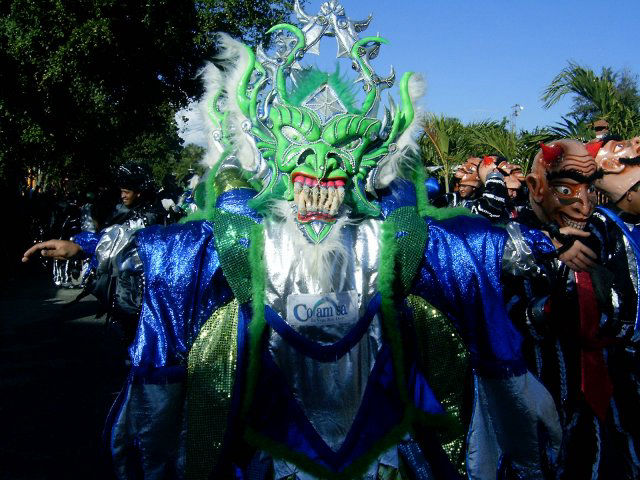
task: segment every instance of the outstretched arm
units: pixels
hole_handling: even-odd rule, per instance
[[[561,431],[554,403],[548,391],[529,373],[521,351],[522,338],[507,316],[502,291],[503,254],[510,237],[506,230],[490,226],[485,220],[465,218],[430,223],[425,257],[420,269],[414,291],[445,313],[457,328],[468,348],[476,380],[475,406],[469,441],[468,466],[470,478],[496,478],[500,456],[506,455],[512,467],[524,478],[539,478],[545,467],[544,451],[548,450],[552,457],[559,446]],[[526,258],[555,251],[549,240],[543,233],[523,231],[522,244],[527,247]]]
[[[93,256],[97,245],[103,235],[102,231],[97,233],[93,232],[84,231],[79,234],[74,236],[71,241],[67,240],[53,239],[35,244],[23,254],[22,262],[26,262],[30,260],[33,255],[40,251],[42,256],[61,260],[67,260],[73,258],[78,255],[86,255],[88,258]]]
[[[71,241],[65,240],[54,239],[35,244],[24,253],[22,258],[22,262],[28,262],[32,256],[38,252],[44,257],[47,257],[61,260],[70,259],[83,252],[81,246]]]

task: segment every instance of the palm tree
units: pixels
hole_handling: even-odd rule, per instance
[[[548,142],[557,136],[552,132],[542,129],[537,129],[532,132],[522,131],[518,133],[508,130],[505,125],[501,125],[501,128],[489,128],[469,129],[468,134],[471,141],[476,150],[480,151],[482,155],[489,154],[497,154],[506,158],[510,163],[514,163],[520,165],[524,173],[528,173],[533,158],[539,149],[540,142]]]
[[[609,123],[611,132],[629,138],[637,134],[640,129],[640,95],[638,95],[637,80],[627,72],[615,73],[609,68],[603,68],[601,75],[596,75],[592,70],[571,62],[568,66],[559,73],[546,88],[542,96],[545,108],[549,108],[568,94],[574,95],[574,109],[569,115],[573,120],[574,125],[567,124],[570,130],[582,132],[588,124],[599,118],[603,118]]]
[[[542,129],[537,129],[532,132],[524,131],[517,133],[508,129],[506,118],[501,122],[487,120],[480,122],[475,122],[464,125],[456,118],[441,116],[430,114],[425,117],[424,124],[424,131],[419,140],[423,162],[427,167],[432,166],[438,168],[447,192],[452,175],[456,166],[461,164],[470,156],[480,157],[487,155],[499,155],[505,157],[509,162],[518,164],[522,167],[524,174],[528,172],[532,160],[539,148],[540,142],[547,142],[558,137],[553,131]]]
[[[465,140],[464,127],[460,121],[455,118],[428,114],[424,121],[423,133],[418,141],[425,166],[439,167],[441,176],[445,186],[445,191],[449,194],[449,186],[454,167],[462,163],[468,157],[469,145]]]
[[[563,116],[561,122],[553,126],[548,129],[558,138],[572,138],[584,142],[586,142],[593,138],[593,129],[588,121],[573,120],[567,117]]]

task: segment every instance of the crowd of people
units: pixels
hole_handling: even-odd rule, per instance
[[[627,140],[610,136],[585,144],[575,140],[560,140],[544,145],[534,160],[531,172],[525,177],[520,167],[496,155],[468,159],[455,173],[454,192],[435,197],[431,203],[441,208],[462,207],[495,223],[504,225],[518,238],[520,225],[544,231],[559,248],[557,253],[542,257],[527,267],[536,274],[523,276],[518,272],[505,273],[502,278],[505,302],[511,320],[523,336],[527,366],[553,395],[562,427],[563,440],[558,461],[562,478],[591,478],[592,472],[601,472],[599,478],[637,478],[640,474],[637,447],[640,433],[638,359],[638,289],[640,241],[636,227],[640,224],[640,138]],[[123,263],[135,261],[126,251],[136,230],[156,224],[168,225],[171,217],[151,191],[151,178],[142,167],[128,165],[120,169],[121,203],[99,229],[90,215],[82,218],[82,229],[68,233],[76,243],[41,243],[30,251],[41,249],[42,255],[65,259],[84,252],[93,252],[90,282],[85,288],[97,296],[130,342],[134,337],[142,304],[143,275],[122,267]],[[597,192],[603,192],[610,202],[598,206]],[[79,210],[85,214],[91,209],[85,205]]]
[[[64,239],[41,241],[25,252],[24,262],[36,254],[62,260],[87,258],[93,273],[87,287],[121,325],[129,344],[131,371],[106,423],[114,474],[120,479],[161,478],[280,480],[391,478],[410,479],[540,479],[640,478],[639,280],[640,276],[640,138],[601,137],[587,143],[565,138],[541,145],[529,173],[498,155],[470,159],[456,171],[455,192],[438,197],[407,154],[417,131],[416,103],[424,89],[420,79],[409,71],[399,84],[402,103],[387,110],[384,122],[375,117],[381,94],[396,79],[379,77],[370,66],[384,40],[378,37],[358,38],[370,20],[353,22],[334,0],[313,17],[294,4],[303,29],[285,23],[272,28],[291,35],[280,39],[274,59],[221,34],[219,59],[205,69],[206,92],[201,106],[208,124],[213,169],[199,187],[202,197],[182,223],[165,226],[165,213],[145,196],[147,178],[132,166],[123,167],[122,206],[112,220]],[[286,82],[294,64],[324,36],[337,37],[340,55],[349,57],[365,88],[363,106],[356,106],[339,79],[313,71]],[[608,197],[607,205],[598,205],[598,192]]]
[[[462,206],[495,222],[520,224],[547,232],[561,247],[559,252],[579,246],[581,253],[566,263],[554,257],[534,265],[537,272],[534,278],[504,276],[505,298],[511,319],[524,336],[528,366],[552,393],[560,415],[564,436],[561,458],[563,478],[637,478],[640,474],[638,459],[640,420],[636,407],[640,402],[638,378],[638,270],[640,207],[640,138],[626,139],[608,135],[583,144],[575,140],[560,140],[542,146],[526,179],[520,168],[496,156],[470,159],[456,171],[454,193],[440,196],[433,201],[439,205]]]

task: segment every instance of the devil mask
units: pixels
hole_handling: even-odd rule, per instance
[[[627,191],[637,183],[640,182],[640,137],[636,137],[630,140],[613,140],[609,141],[599,149],[596,158],[596,164],[602,170],[603,176],[594,183],[598,188],[606,193],[610,200],[618,202]]]
[[[547,145],[541,143],[541,149],[534,159],[531,173],[525,178],[529,189],[529,198],[531,206],[539,220],[543,222],[552,222],[561,227],[569,226],[574,228],[583,229],[596,204],[595,188],[592,184],[596,177],[597,169],[593,154],[580,142],[576,140],[565,139],[553,142]]]

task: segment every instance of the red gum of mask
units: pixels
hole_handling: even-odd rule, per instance
[[[316,179],[302,174],[298,174],[293,178],[294,183],[300,183],[312,187],[318,185],[326,187],[344,187],[345,181],[341,179],[331,180],[323,180],[319,181]]]

